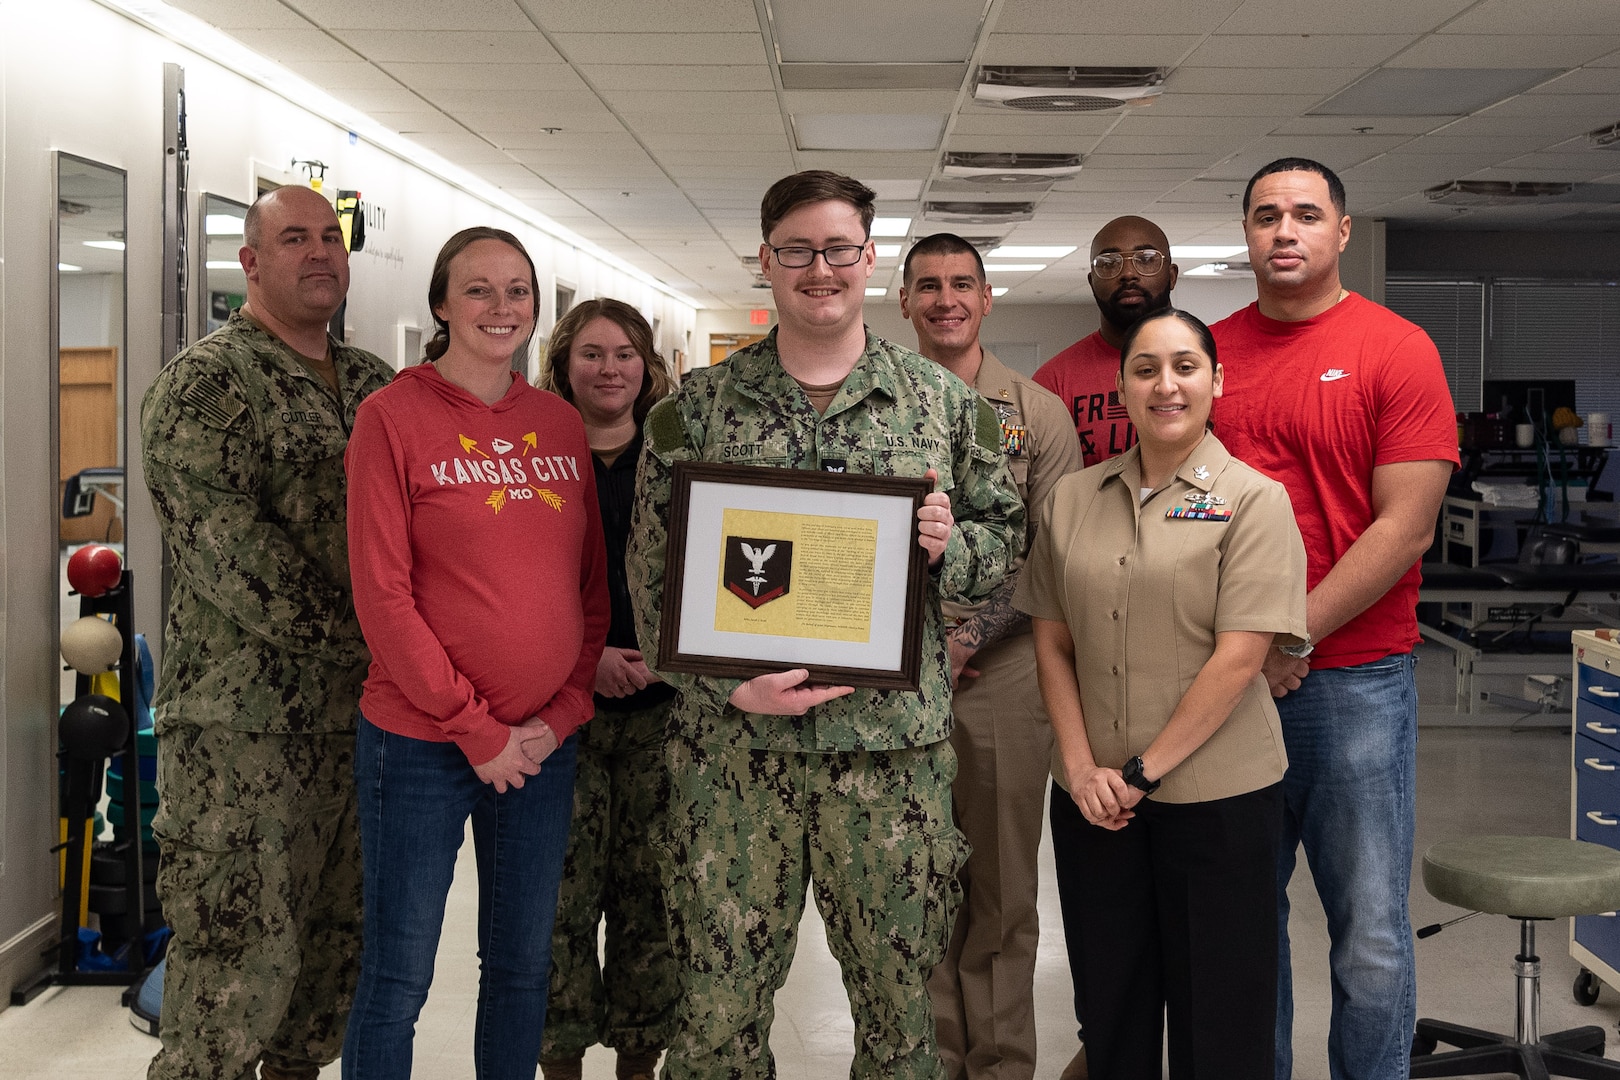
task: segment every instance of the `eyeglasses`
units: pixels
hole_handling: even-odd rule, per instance
[[[1152,277],[1162,272],[1166,263],[1165,254],[1155,249],[1141,249],[1126,253],[1104,253],[1093,258],[1091,262],[1092,269],[1097,276],[1104,279],[1113,279],[1122,273],[1127,257],[1141,277]]]
[[[864,254],[865,244],[855,245],[837,245],[822,249],[798,246],[770,247],[771,252],[779,265],[788,268],[806,268],[813,264],[817,255],[821,255],[829,267],[853,266],[860,262]]]

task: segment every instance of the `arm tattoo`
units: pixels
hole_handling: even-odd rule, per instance
[[[1017,587],[1019,572],[1013,572],[997,587],[986,601],[982,609],[958,625],[952,632],[952,637],[962,646],[977,651],[1019,633],[1030,625],[1030,617],[1014,607],[1012,601]]]

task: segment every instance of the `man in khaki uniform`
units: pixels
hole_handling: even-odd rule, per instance
[[[929,981],[941,1056],[951,1077],[1029,1080],[1034,1075],[1036,1046],[1033,983],[1038,938],[1037,863],[1052,735],[1038,690],[1028,618],[1010,605],[1018,576],[1017,568],[989,598],[973,605],[945,604],[944,613],[954,625],[948,638],[954,682],[952,741],[960,766],[952,788],[954,815],[973,850],[961,873],[965,896],[946,954]],[[1055,481],[1082,465],[1080,445],[1070,416],[1056,396],[1008,368],[979,343],[979,329],[993,302],[981,260],[973,246],[955,234],[939,233],[919,241],[907,255],[900,306],[917,330],[919,351],[972,386],[998,415],[1003,453],[1031,521]]]

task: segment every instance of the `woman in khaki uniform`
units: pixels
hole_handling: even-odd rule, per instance
[[[1086,894],[1082,949],[1085,970],[1075,973],[1087,1022],[1087,1053],[1092,1080],[1136,1080],[1161,1076],[1163,1018],[1168,1010],[1171,1077],[1272,1080],[1276,997],[1277,907],[1275,869],[1282,811],[1280,784],[1286,762],[1276,709],[1259,671],[1276,634],[1306,650],[1305,552],[1284,487],[1232,458],[1206,426],[1222,377],[1208,329],[1191,314],[1168,308],[1141,321],[1124,340],[1119,386],[1140,442],[1129,453],[1063,478],[1044,503],[1015,603],[1033,617],[1039,681],[1057,741],[1052,772],[1091,824],[1081,846],[1086,873],[1097,886]]]

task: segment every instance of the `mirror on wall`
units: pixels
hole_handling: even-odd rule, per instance
[[[246,279],[238,256],[242,244],[247,205],[215,194],[204,194],[201,202],[203,217],[203,262],[199,292],[201,308],[197,322],[199,338],[224,326],[232,310],[241,306],[246,297]]]
[[[104,543],[124,551],[125,492],[125,434],[126,172],[65,153],[56,154],[56,226],[54,234],[53,296],[56,316],[53,337],[57,398],[55,463],[57,487],[60,620],[64,627],[79,616],[78,603],[67,596],[66,563],[73,552],[86,543]],[[61,702],[73,700],[73,671],[63,672]]]

